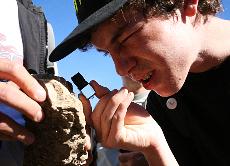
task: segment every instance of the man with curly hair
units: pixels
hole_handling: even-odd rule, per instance
[[[125,88],[110,91],[95,81],[89,82],[96,92],[96,96],[100,99],[93,111],[88,100],[84,96],[80,97],[85,109],[86,120],[96,131],[97,137],[103,146],[139,152],[143,153],[150,165],[197,165],[229,165],[230,161],[230,137],[227,133],[230,128],[229,114],[230,80],[229,74],[230,68],[230,22],[214,16],[223,9],[219,0],[99,0],[95,1],[87,0],[75,1],[75,6],[79,24],[69,36],[51,53],[50,61],[60,60],[76,49],[86,50],[90,46],[94,46],[99,50],[110,54],[114,62],[118,75],[127,76],[141,83],[147,89],[151,91],[148,97],[146,111],[141,107],[131,102],[134,94]]]

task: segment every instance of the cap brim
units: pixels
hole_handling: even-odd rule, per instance
[[[124,5],[128,0],[114,0],[109,3],[98,10],[87,18],[76,27],[64,40],[64,41],[59,44],[52,52],[49,57],[49,61],[54,62],[60,60],[65,57],[76,49],[81,47],[82,46],[84,42],[84,38],[86,34],[90,29],[91,28],[100,23],[104,21],[108,18],[110,17]]]

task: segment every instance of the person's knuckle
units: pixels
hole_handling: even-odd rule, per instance
[[[112,107],[113,106],[117,104],[118,100],[118,99],[117,95],[113,95],[115,96],[111,97],[111,101],[110,99],[109,103]]]
[[[119,109],[119,110],[123,110],[127,108],[127,106],[123,101],[121,104],[120,102]]]
[[[102,114],[101,118],[103,122],[106,122],[110,120],[110,116],[106,113],[108,112],[106,111]]]
[[[116,112],[113,116],[113,117],[112,121],[116,122],[120,119],[119,118],[117,114]]]
[[[122,117],[120,113],[119,112],[115,112],[114,117],[113,115],[113,120],[114,122],[118,122],[118,121],[122,120]]]
[[[20,74],[23,68],[24,67],[20,64],[13,62],[9,65],[9,69],[8,67],[10,73],[12,73],[14,75],[18,75],[19,72]]]
[[[100,99],[99,103],[102,104],[100,103],[105,103],[109,100],[110,96],[109,94],[107,95],[106,95],[101,98]]]

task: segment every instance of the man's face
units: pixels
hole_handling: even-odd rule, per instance
[[[128,76],[137,81],[142,83],[146,89],[155,91],[162,96],[169,96],[179,91],[183,84],[192,64],[198,56],[198,43],[194,42],[196,38],[193,34],[194,28],[188,20],[182,22],[181,15],[167,19],[161,19],[152,17],[147,19],[140,15],[132,16],[123,15],[126,16],[122,22],[112,21],[107,21],[101,24],[92,34],[92,42],[97,49],[109,52],[114,62],[118,74],[122,76]]]

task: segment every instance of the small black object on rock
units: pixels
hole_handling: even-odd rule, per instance
[[[71,77],[71,79],[73,82],[78,88],[82,94],[83,94],[89,99],[93,97],[95,93],[91,86],[90,85],[79,72],[78,73]],[[90,86],[90,90],[89,88]]]
[[[71,77],[71,78],[73,82],[78,88],[80,91],[89,84],[79,72],[78,73]]]

